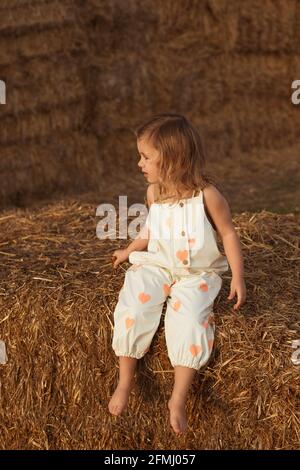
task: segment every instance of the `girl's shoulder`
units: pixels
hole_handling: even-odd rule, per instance
[[[204,202],[206,198],[206,200],[214,199],[216,200],[218,199],[220,200],[225,199],[226,201],[226,198],[223,191],[217,186],[209,183],[210,184],[206,184],[202,189],[203,197]]]

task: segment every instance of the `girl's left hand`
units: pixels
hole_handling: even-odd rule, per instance
[[[235,297],[235,294],[237,294],[237,303],[233,306],[234,310],[236,310],[245,302],[246,296],[246,288],[244,280],[242,277],[238,277],[240,278],[232,278],[231,283],[230,289],[230,293],[228,297],[229,301]]]

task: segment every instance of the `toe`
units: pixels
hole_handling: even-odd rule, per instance
[[[178,434],[180,431],[180,427],[177,421],[176,420],[172,420],[171,423],[172,429],[173,427],[174,432]]]

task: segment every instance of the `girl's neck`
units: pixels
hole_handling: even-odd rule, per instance
[[[171,199],[174,200],[177,198],[187,198],[192,197],[193,191],[191,190],[182,189],[177,192],[176,192],[174,187],[170,186],[169,185],[166,189],[166,193],[164,196],[163,200],[169,201],[167,200]]]

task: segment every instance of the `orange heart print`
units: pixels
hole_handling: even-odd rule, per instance
[[[199,286],[199,289],[203,291],[203,292],[207,292],[208,290],[208,285],[203,281],[202,281]]]
[[[190,344],[189,350],[191,353],[193,357],[197,356],[201,351],[202,350],[201,345],[192,344],[191,346]]]
[[[172,306],[175,311],[178,311],[181,306],[181,304],[180,300],[178,300],[174,302],[173,306]]]
[[[150,295],[143,292],[141,293],[140,293],[138,297],[141,303],[143,303],[143,304],[147,302],[151,299],[151,296]]]
[[[127,317],[125,321],[126,327],[126,329],[129,329],[135,322],[135,320],[133,318]]]
[[[170,287],[168,284],[163,284],[163,288],[165,296],[169,296],[171,288]]]
[[[186,250],[178,250],[176,253],[177,258],[181,261],[185,261],[183,260],[187,259],[188,255],[188,251]]]

